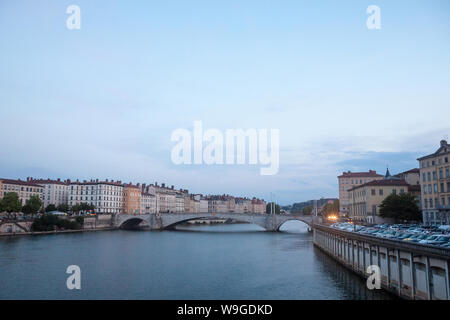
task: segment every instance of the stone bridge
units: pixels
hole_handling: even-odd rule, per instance
[[[293,215],[282,215],[276,214],[272,215],[266,214],[223,213],[156,213],[154,214],[135,215],[121,214],[115,216],[113,223],[115,227],[123,229],[136,229],[143,224],[152,230],[156,230],[169,229],[173,228],[177,225],[192,220],[227,220],[231,219],[236,221],[249,223],[261,226],[267,231],[279,231],[280,227],[286,222],[291,220],[295,220],[303,222],[307,224],[311,227],[313,223],[313,216]]]

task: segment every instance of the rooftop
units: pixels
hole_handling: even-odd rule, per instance
[[[378,174],[377,174],[375,170],[370,170],[367,172],[350,172],[352,171],[343,172],[343,174],[337,177],[339,178],[343,178],[364,177],[383,177],[382,175]]]

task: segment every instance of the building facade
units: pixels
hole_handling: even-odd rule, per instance
[[[345,216],[349,214],[350,195],[349,190],[357,186],[373,181],[383,179],[383,175],[377,174],[375,170],[370,170],[367,172],[354,172],[348,171],[343,173],[342,175],[338,176],[339,193],[340,215]]]
[[[135,215],[141,213],[141,189],[139,185],[134,185],[131,183],[124,185],[123,190],[123,202],[122,200],[123,209],[122,213],[127,214],[131,214]]]
[[[428,225],[450,225],[450,146],[446,140],[441,140],[439,149],[435,153],[416,159],[419,161],[420,173],[420,182],[422,186],[421,191],[423,222]]]
[[[395,176],[391,176],[388,169],[385,176],[382,180],[375,180],[349,189],[350,200],[349,207],[349,216],[355,221],[363,222],[372,224],[391,223],[391,219],[386,219],[379,216],[380,212],[379,207],[385,198],[392,194],[399,194],[408,193],[415,196],[420,201],[418,197],[420,194],[420,185],[415,184],[411,185],[404,179],[399,177],[405,177],[404,172]],[[412,183],[416,183],[416,179],[411,179]],[[415,169],[406,172],[416,171]]]
[[[55,205],[56,207],[62,204],[68,204],[69,194],[69,187],[66,181],[62,181],[59,179],[55,180],[47,179],[38,179],[28,178],[27,181],[43,186],[43,202],[44,208],[51,204]]]
[[[252,204],[252,213],[261,214],[267,213],[266,212],[266,204],[264,200],[253,198],[251,202]]]
[[[123,208],[123,186],[120,181],[114,182],[113,180],[109,181],[106,179],[105,181],[101,181],[97,180],[93,180],[80,182],[78,180],[74,182],[68,180],[69,188],[69,206],[82,203],[87,203],[95,206],[95,212],[100,214],[105,213],[109,213],[118,214],[122,212]]]
[[[28,181],[9,179],[0,179],[1,182],[0,199],[3,198],[6,193],[13,192],[17,193],[20,202],[22,206],[26,204],[26,201],[30,199],[32,195],[33,196],[38,196],[43,203],[43,186]]]
[[[156,213],[156,196],[149,193],[141,193],[141,214],[145,214]]]

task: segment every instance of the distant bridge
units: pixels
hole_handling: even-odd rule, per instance
[[[249,223],[261,226],[267,231],[278,231],[283,224],[288,221],[295,220],[300,221],[312,226],[313,222],[313,217],[300,215],[260,214],[228,213],[156,213],[152,214],[135,215],[125,214],[120,214],[115,216],[113,223],[115,227],[123,229],[136,229],[143,222],[152,230],[159,230],[172,228],[179,224],[194,220],[226,220],[231,219],[236,221]]]

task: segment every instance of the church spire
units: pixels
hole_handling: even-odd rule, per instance
[[[391,175],[389,171],[389,168],[387,167],[386,173],[384,178],[386,179],[391,178]]]

